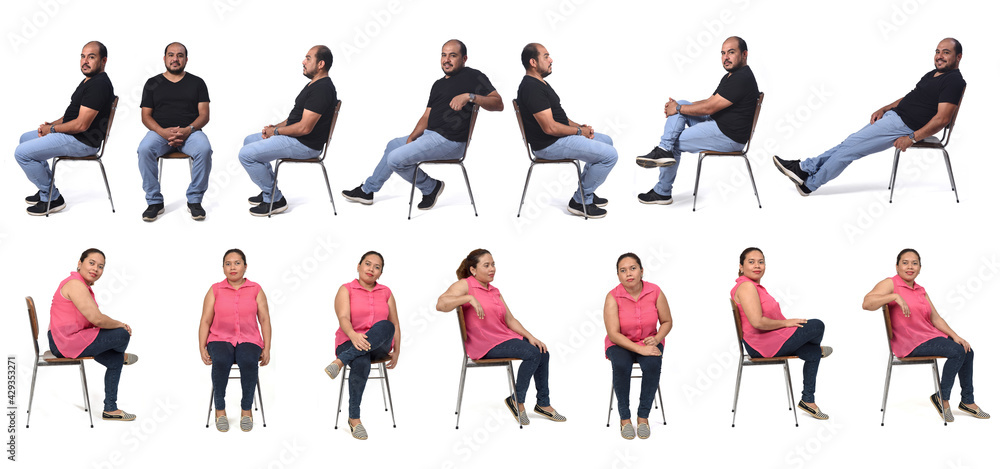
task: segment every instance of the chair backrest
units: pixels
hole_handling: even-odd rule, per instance
[[[462,306],[458,306],[455,310],[457,315],[461,338],[462,340],[463,353],[468,357],[468,353],[465,347],[465,345],[467,338],[467,333],[463,310]]]
[[[340,107],[341,109],[342,100],[338,100],[334,110],[333,118],[332,119],[327,141],[324,147],[323,152],[319,158],[320,162],[325,159],[334,131],[339,115]]]
[[[518,124],[522,138],[522,140],[525,146],[529,159],[533,162],[536,160],[527,141],[522,117],[519,109],[519,105],[517,99],[513,99],[512,101],[515,115],[517,119]]]
[[[471,145],[471,141],[477,118],[480,107],[481,106],[474,103],[470,119],[468,132],[466,144],[462,157],[458,160],[459,162],[464,161],[469,147]]]
[[[761,109],[763,98],[764,100],[764,93],[760,91],[756,104],[751,130],[751,134],[748,140],[744,149],[744,153],[748,152],[750,147],[750,143],[752,140],[758,120]]]
[[[746,355],[743,346],[743,338],[742,323],[740,314],[738,306],[731,298],[730,301],[734,318],[736,331],[738,345],[738,349],[742,355]]]
[[[887,336],[887,340],[891,354],[891,342],[893,338],[891,323],[891,319],[889,311],[888,305],[884,305],[882,308],[884,318],[884,322]]]
[[[40,351],[38,341],[38,336],[39,330],[37,317],[34,302],[31,296],[25,297],[31,329],[32,339],[35,351],[35,355],[36,357],[40,355]]]
[[[102,157],[107,144],[114,119],[116,113],[117,105],[119,101],[119,97],[115,95],[112,103],[104,138],[97,156],[98,160]]]
[[[945,126],[944,130],[944,134],[942,136],[942,146],[947,146],[954,128],[955,122],[963,100],[964,100],[964,96],[965,90],[963,90],[961,97],[954,113],[949,123]]]

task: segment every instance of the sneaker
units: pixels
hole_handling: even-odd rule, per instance
[[[54,213],[63,210],[66,205],[64,198],[60,195],[57,199],[51,201],[51,207],[49,207],[49,202],[44,201],[40,201],[26,209],[28,214],[34,216],[45,216],[47,209],[49,213]]]
[[[805,184],[797,184],[796,187],[797,191],[799,192],[801,196],[806,197],[810,195],[812,191],[805,186]]]
[[[263,192],[262,192],[255,196],[253,196],[248,198],[248,203],[251,205],[258,205],[264,202],[264,196]]]
[[[159,216],[164,213],[164,203],[159,203],[157,204],[152,204],[148,205],[147,209],[142,213],[142,219],[147,222],[151,222],[157,220]]]
[[[636,160],[637,165],[647,168],[671,166],[675,164],[676,160],[671,152],[657,146],[652,149],[652,151],[645,155],[637,157]]]
[[[654,204],[667,205],[672,204],[672,197],[669,195],[665,196],[658,193],[653,189],[652,189],[646,193],[639,194],[638,199],[641,203],[646,204]]]
[[[798,185],[804,184],[810,175],[801,169],[799,160],[783,160],[776,155],[771,159],[779,171],[791,180]]]
[[[273,203],[273,211],[271,211],[271,203],[263,202],[249,210],[251,215],[261,217],[265,217],[271,214],[276,214],[284,212],[287,208],[287,200],[283,197]]]
[[[206,217],[206,212],[200,203],[187,203],[187,210],[191,215],[192,219],[197,220],[204,220]]]
[[[607,206],[609,200],[601,197],[595,194],[592,194],[592,200],[593,204],[599,207],[603,207]]]
[[[373,202],[373,193],[368,193],[363,190],[361,184],[359,186],[351,190],[346,190],[342,191],[342,195],[348,200],[366,205],[371,205]]]
[[[41,201],[40,195],[40,191],[36,191],[36,193],[32,195],[25,198],[25,202],[29,205],[33,205]]]
[[[606,216],[607,210],[603,209],[592,203],[586,206],[586,213],[584,213],[584,208],[582,204],[578,203],[571,199],[568,205],[568,211],[572,214],[589,218],[602,218]]]
[[[430,194],[424,195],[421,201],[418,205],[417,208],[421,210],[428,210],[432,208],[436,203],[445,185],[444,182],[439,180]]]

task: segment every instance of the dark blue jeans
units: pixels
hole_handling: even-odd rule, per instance
[[[360,419],[360,405],[370,372],[372,361],[381,359],[386,357],[391,349],[392,342],[395,332],[395,325],[386,319],[375,323],[365,334],[371,347],[370,351],[361,351],[356,349],[350,340],[339,345],[336,350],[337,358],[352,369],[348,378],[349,396],[349,419]]]
[[[124,354],[130,339],[130,334],[123,328],[115,329],[101,329],[94,341],[80,353],[79,357],[91,356],[99,363],[106,367],[106,371],[104,379],[105,389],[104,411],[109,412],[117,410],[117,395],[121,372],[124,362]],[[64,358],[57,348],[52,338],[50,330],[48,336],[50,349],[54,355],[60,358]]]
[[[973,381],[973,364],[974,354],[973,350],[965,351],[963,346],[946,337],[936,337],[918,345],[907,357],[932,356],[943,356],[947,358],[946,362],[942,371],[940,387],[942,400],[950,400],[950,395],[957,373],[961,386],[961,402],[968,404],[974,404]]]
[[[231,343],[222,341],[214,341],[208,343],[206,347],[212,361],[211,377],[213,381],[215,406],[217,410],[225,410],[225,396],[230,374],[233,364],[239,365],[242,392],[241,409],[249,412],[253,403],[254,393],[258,378],[258,362],[263,349],[253,343],[239,343],[234,347]]]
[[[659,382],[662,360],[662,356],[645,356],[628,350],[613,344],[606,352],[606,356],[611,362],[613,374],[613,389],[618,398],[618,409],[621,420],[626,420],[631,418],[629,406],[629,397],[631,377],[633,363],[638,363],[642,373],[639,403],[637,414],[639,418],[648,418]],[[663,344],[658,344],[657,348],[662,352]]]
[[[537,347],[530,344],[527,339],[510,339],[495,346],[486,353],[482,358],[486,359],[497,358],[517,358],[523,360],[518,369],[515,387],[517,403],[524,403],[530,380],[534,376],[536,391],[536,405],[543,407],[550,406],[548,382],[549,353],[542,353]]]
[[[801,400],[807,403],[815,403],[815,386],[818,369],[822,353],[820,345],[825,331],[825,324],[819,319],[809,319],[802,327],[796,328],[794,334],[787,339],[775,356],[787,356],[796,355],[805,362],[803,366],[803,387]],[[744,342],[747,353],[753,358],[762,358],[762,355]]]

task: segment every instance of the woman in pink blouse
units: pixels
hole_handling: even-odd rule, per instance
[[[384,268],[384,260],[381,254],[375,251],[369,251],[363,255],[357,267],[358,279],[340,286],[335,298],[335,309],[340,326],[336,333],[336,359],[324,369],[331,379],[335,378],[346,365],[350,366],[349,387],[349,424],[353,438],[365,440],[368,435],[360,420],[360,405],[373,360],[389,358],[386,368],[394,369],[399,357],[401,336],[395,300],[389,288],[377,282]]]
[[[617,396],[622,438],[633,439],[636,435],[636,429],[632,426],[629,404],[630,385],[633,363],[638,363],[642,373],[642,377],[638,411],[638,435],[642,440],[651,436],[648,418],[659,382],[664,339],[673,327],[669,306],[665,296],[657,285],[642,280],[643,271],[640,258],[635,253],[624,253],[617,259],[616,268],[620,284],[606,295],[604,309],[604,320],[607,332],[604,343],[606,356],[612,364],[614,392]]]
[[[529,333],[511,313],[498,289],[491,284],[496,272],[496,265],[490,252],[484,249],[475,249],[463,260],[456,273],[459,280],[440,296],[437,302],[437,310],[448,313],[461,305],[468,337],[464,344],[466,352],[471,359],[510,358],[521,359],[515,386],[516,403],[512,395],[503,400],[516,420],[520,414],[520,425],[530,424],[524,405],[530,379],[534,377],[536,390],[536,404],[534,412],[553,421],[562,422],[567,420],[551,406],[549,400],[548,375],[549,354],[546,345]]]
[[[888,304],[893,336],[890,346],[893,354],[897,357],[943,356],[947,358],[941,376],[940,388],[941,394],[940,401],[936,393],[929,398],[937,411],[948,423],[954,421],[949,402],[951,390],[957,374],[962,390],[959,408],[975,417],[985,419],[991,417],[975,404],[973,389],[973,363],[974,353],[969,343],[955,333],[938,313],[923,287],[915,283],[915,278],[919,275],[921,268],[920,255],[913,249],[904,249],[897,255],[896,276],[882,280],[864,297],[863,308],[872,312]]]
[[[93,357],[95,361],[105,366],[105,396],[102,420],[134,421],[136,416],[117,408],[117,395],[122,367],[136,362],[139,358],[134,354],[124,353],[129,343],[132,331],[129,325],[106,316],[98,308],[92,286],[103,274],[105,263],[104,252],[92,247],[81,254],[76,271],[60,283],[53,296],[50,314],[50,324],[48,334],[50,349],[57,358]]]
[[[259,284],[244,278],[247,267],[245,254],[240,249],[230,249],[224,254],[223,265],[225,280],[211,286],[205,297],[199,332],[201,358],[206,365],[212,365],[212,376],[216,414],[216,428],[224,433],[230,428],[225,409],[225,394],[231,368],[236,363],[239,367],[242,392],[240,428],[244,432],[252,430],[253,424],[251,408],[258,377],[258,360],[261,367],[269,364],[271,336],[271,328],[266,297]]]
[[[812,417],[823,420],[830,418],[815,404],[815,388],[820,359],[832,354],[832,347],[820,346],[826,326],[819,319],[786,319],[782,314],[779,305],[760,283],[765,270],[764,255],[759,248],[751,247],[744,250],[740,256],[739,276],[736,281],[736,285],[731,291],[731,298],[737,305],[740,314],[745,350],[751,357],[758,358],[796,355],[805,362],[803,366],[803,388],[798,407]]]

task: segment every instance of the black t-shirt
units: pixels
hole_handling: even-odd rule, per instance
[[[914,89],[907,94],[894,109],[906,125],[911,129],[915,131],[923,127],[936,115],[939,103],[959,104],[966,85],[964,78],[958,69],[954,69],[935,77],[936,69],[929,72],[922,77]]]
[[[320,118],[309,134],[296,137],[301,143],[315,150],[321,150],[328,140],[334,112],[338,100],[336,89],[330,77],[325,77],[305,86],[295,99],[295,104],[287,119],[286,125],[291,125],[301,121],[304,109],[320,114]]]
[[[711,115],[712,119],[717,122],[721,132],[734,141],[745,144],[751,136],[753,119],[759,94],[756,80],[749,66],[744,66],[724,76],[713,94],[717,94],[734,104]]]
[[[431,109],[428,121],[427,129],[438,133],[449,140],[463,143],[467,141],[473,103],[468,103],[459,111],[454,111],[450,106],[451,100],[458,95],[472,93],[482,96],[491,94],[495,89],[486,75],[475,69],[464,67],[455,74],[438,79],[433,85],[428,100],[427,107]]]
[[[201,78],[187,72],[182,79],[175,83],[165,78],[161,73],[147,80],[143,88],[140,107],[152,109],[152,117],[162,128],[179,127],[187,127],[199,116],[198,104],[204,102],[210,102],[207,86]]]
[[[550,108],[554,121],[569,126],[569,121],[566,113],[561,106],[559,97],[553,89],[547,83],[525,74],[520,84],[517,97],[525,132],[525,136],[533,151],[539,151],[554,143],[559,137],[552,136],[545,133],[533,115]]]
[[[87,130],[73,135],[79,141],[91,147],[99,147],[104,139],[110,116],[112,102],[114,98],[113,86],[108,76],[104,71],[80,83],[72,95],[70,103],[63,115],[63,123],[72,121],[79,117],[81,106],[96,110],[98,114],[94,119]]]

